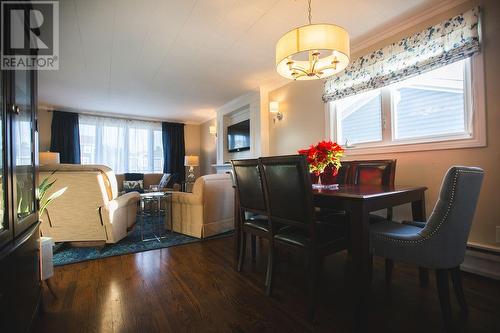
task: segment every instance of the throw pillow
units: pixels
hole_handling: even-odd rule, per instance
[[[167,173],[164,173],[160,181],[158,186],[160,190],[163,189],[167,188],[167,186],[169,182],[171,177],[172,177],[171,174]]]
[[[125,173],[124,176],[125,180],[130,181],[135,181],[144,180],[144,174],[142,173]]]
[[[126,180],[124,181],[123,182],[123,188],[126,193],[134,191],[136,191],[140,193],[144,193],[143,180]]]
[[[169,180],[166,187],[169,188],[173,188],[174,184],[179,183],[178,181],[179,175],[177,173],[173,173],[169,179]]]

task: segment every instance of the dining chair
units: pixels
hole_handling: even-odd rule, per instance
[[[274,241],[273,245],[277,247],[281,246],[305,254],[308,259],[309,269],[309,284],[308,317],[311,321],[314,316],[320,272],[324,257],[347,248],[347,239],[344,232],[335,226],[317,221],[313,204],[313,195],[311,182],[305,157],[301,155],[291,155],[289,156],[281,156],[260,158],[260,168],[264,186],[264,190]],[[274,272],[278,256],[276,251],[274,260],[271,266],[271,271],[268,288],[271,295],[273,288]]]
[[[256,236],[268,240],[270,244],[268,254],[268,263],[265,286],[269,286],[270,268],[273,258],[273,249],[272,245],[273,239],[267,214],[267,206],[264,198],[262,182],[260,174],[258,159],[248,159],[244,160],[232,160],[232,165],[237,194],[239,199],[241,240],[239,244],[240,246],[239,250],[238,271],[241,273],[245,259],[247,234],[251,236],[251,250],[252,260],[255,260],[256,252]]]
[[[348,178],[348,183],[355,185],[370,185],[394,187],[396,168],[396,159],[391,160],[377,160],[355,161],[352,162],[352,166],[350,174],[350,178]],[[377,215],[372,214],[370,217],[370,222],[373,223],[378,222],[385,219]],[[392,208],[388,208],[386,217],[388,221],[393,219],[393,212]]]
[[[347,183],[351,168],[351,162],[347,161],[341,163],[341,166],[336,174],[334,176],[334,170],[332,165],[328,165],[325,169],[321,176],[321,182],[324,184],[337,184],[342,185]],[[317,176],[313,176],[312,180],[317,180]]]
[[[357,160],[351,161],[341,161],[341,167],[337,176],[340,184],[357,185],[368,185],[394,187],[396,160],[367,160],[363,161]],[[332,220],[338,225],[342,225],[346,226],[348,222],[348,218],[345,211],[325,208],[318,211],[324,216],[331,220],[335,215],[337,218]],[[392,220],[393,214],[392,208],[388,208],[386,218],[375,214],[370,214],[370,223],[375,223],[387,220]],[[387,261],[386,265],[391,268],[391,263]]]
[[[446,330],[451,332],[451,309],[449,297],[448,277],[450,273],[458,302],[464,315],[468,315],[468,309],[463,290],[459,266],[464,260],[466,246],[484,175],[484,171],[476,167],[453,166],[447,172],[442,183],[439,197],[427,223],[399,223],[388,221],[374,224],[370,226],[370,248],[372,254],[398,261],[416,264],[416,265],[436,270],[436,278],[441,308]]]

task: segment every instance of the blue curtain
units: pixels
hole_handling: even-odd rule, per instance
[[[173,181],[178,183],[185,180],[185,170],[184,161],[185,153],[184,130],[184,124],[177,123],[162,122],[162,138],[164,162],[164,173],[168,173],[172,174]]]
[[[79,127],[78,114],[74,113],[58,111],[53,111],[53,114],[51,126],[51,141],[50,152],[60,152],[60,163],[80,164],[80,148]]]

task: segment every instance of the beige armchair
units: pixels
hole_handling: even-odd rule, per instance
[[[227,174],[214,174],[200,177],[194,183],[192,193],[178,192],[174,192],[172,198],[173,220],[173,230],[177,232],[192,236],[199,238],[204,238],[225,232],[234,229],[234,192],[231,175]]]
[[[139,193],[133,192],[118,196],[117,182],[114,172],[106,166],[96,165],[85,165],[57,164],[40,166],[40,180],[50,175],[54,170],[58,171],[51,177],[57,181],[47,194],[47,196],[61,188],[68,187],[63,195],[52,202],[42,217],[41,229],[44,236],[52,237],[56,242],[71,241],[104,241],[108,243],[114,243],[124,238],[136,222],[137,206],[139,199]]]

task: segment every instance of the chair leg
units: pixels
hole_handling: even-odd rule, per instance
[[[446,332],[452,332],[451,307],[449,293],[448,270],[440,269],[436,269],[436,278],[439,297],[442,314]]]
[[[266,293],[268,296],[272,296],[274,284],[275,275],[277,262],[279,257],[279,253],[278,249],[276,249],[272,243],[270,241],[268,259],[268,264],[266,280],[267,290],[266,288]]]
[[[427,286],[429,283],[429,273],[428,269],[423,267],[419,267],[419,278],[420,286],[423,287]]]
[[[460,268],[458,267],[457,267],[450,270],[452,280],[455,293],[458,302],[460,306],[462,315],[466,317],[467,315],[468,317],[468,306],[465,297],[463,289],[461,274]]]
[[[391,221],[393,217],[393,208],[391,207],[392,208],[388,208],[387,211],[387,220]]]
[[[252,262],[256,262],[256,237],[255,235],[251,235],[251,252]]]
[[[241,272],[242,270],[245,258],[246,250],[246,240],[247,236],[245,232],[242,231],[241,234],[240,247],[240,251],[238,265],[238,272]]]
[[[307,319],[311,322],[313,322],[316,308],[319,281],[321,268],[323,260],[315,254],[311,254],[310,259],[310,264],[309,297]]]
[[[394,265],[394,261],[391,259],[387,259],[386,257],[385,262],[385,280],[387,284],[390,284],[392,279],[392,273]]]
[[[266,289],[266,293],[269,297],[271,293],[271,288],[272,278],[274,266],[274,247],[271,241],[269,242],[268,257],[267,268],[266,275],[266,279],[265,284],[267,288]]]

